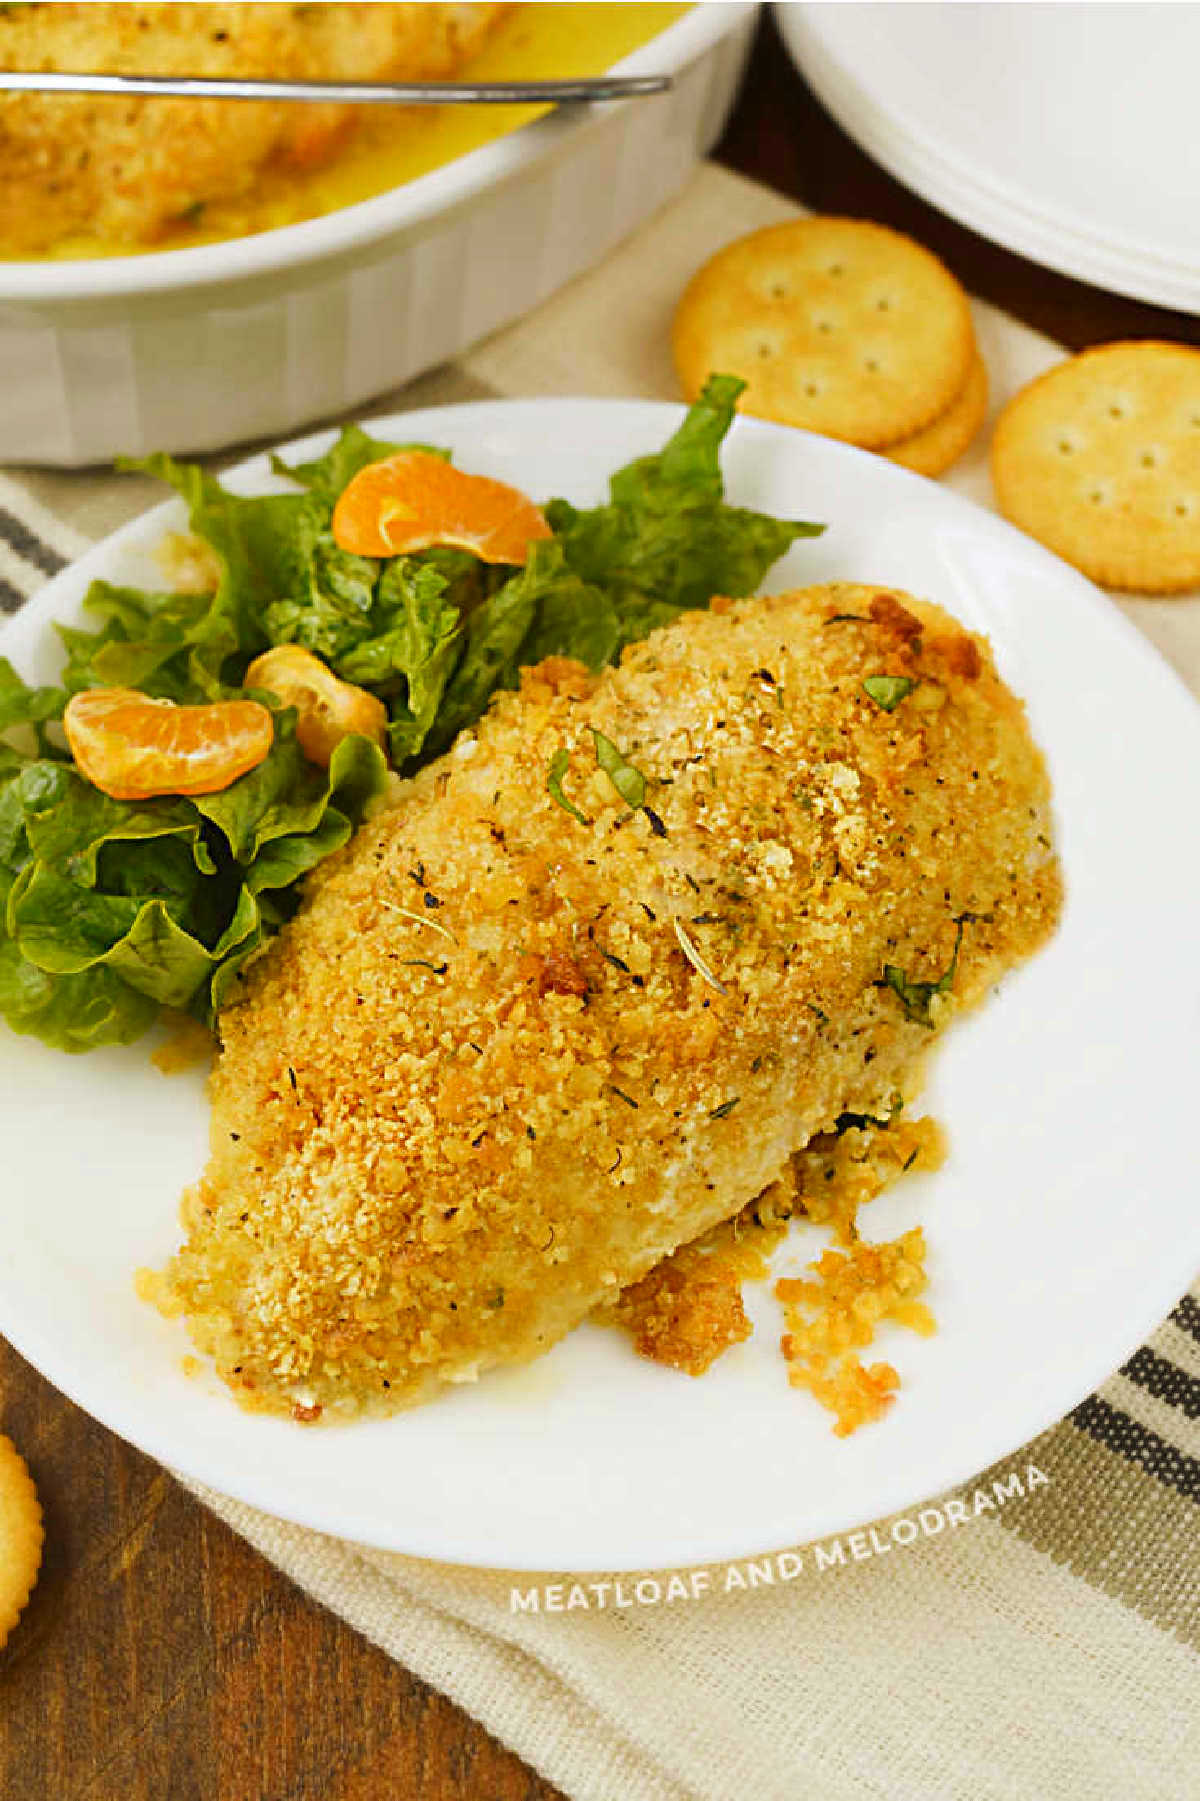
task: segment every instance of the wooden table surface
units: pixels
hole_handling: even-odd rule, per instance
[[[0,1795],[34,1801],[346,1801],[555,1801],[558,1793],[463,1713],[304,1596],[156,1466],[70,1405],[0,1340],[0,1421],[31,1463],[45,1508],[47,1543],[41,1582],[0,1660]],[[868,160],[822,111],[786,58],[770,18],[764,16],[743,97],[718,152],[719,159],[819,210],[872,218],[904,229],[939,253],[970,289],[1074,348],[1125,336],[1160,336],[1200,344],[1200,321],[1107,294],[1036,267],[967,231],[907,192]]]

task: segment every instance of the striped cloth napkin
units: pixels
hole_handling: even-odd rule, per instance
[[[670,1573],[585,1583],[573,1608],[570,1576],[541,1579],[427,1563],[320,1537],[193,1485],[193,1491],[306,1589],[463,1707],[577,1801],[1033,1801],[1135,1801],[1200,1794],[1200,1285],[1126,1365],[1061,1423],[953,1495],[869,1530],[751,1565],[713,1566],[687,1606],[666,1604]],[[577,393],[677,398],[666,347],[671,308],[689,273],[723,241],[796,212],[781,198],[714,167],[703,168],[683,196],[596,271],[457,362],[380,401],[378,411],[509,394]],[[0,609],[10,612],[90,542],[160,497],[153,485],[103,472],[0,474]],[[975,319],[997,404],[1064,354],[1061,349],[981,305]],[[1126,600],[1123,607],[1200,693],[1200,596],[1165,602]],[[991,505],[984,453],[977,449],[947,480],[958,490]]]

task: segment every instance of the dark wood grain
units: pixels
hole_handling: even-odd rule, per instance
[[[42,1499],[46,1526],[46,1560],[31,1602],[0,1658],[0,1795],[17,1801],[365,1801],[383,1796],[415,1801],[557,1801],[558,1793],[452,1705],[299,1591],[153,1463],[73,1407],[0,1339],[0,1418],[30,1464]]]
[[[419,1801],[556,1801],[557,1793],[468,1717],[308,1599],[147,1459],[86,1418],[0,1340],[0,1420],[30,1461],[46,1511],[47,1559],[34,1598],[0,1659],[0,1796],[35,1801]],[[972,290],[1074,347],[1126,336],[1165,336],[1200,343],[1197,320],[1116,297],[1036,268],[947,219],[876,168],[824,114],[786,59],[770,19],[763,19],[744,97],[717,154],[722,161],[820,210],[875,218],[906,230],[938,251]]]

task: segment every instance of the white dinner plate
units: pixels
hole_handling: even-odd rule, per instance
[[[900,180],[973,230],[1050,268],[1134,298],[1191,311],[1200,310],[1200,133],[1196,126],[1196,72],[1200,65],[1200,4],[1128,4],[924,3],[900,5],[875,0],[860,5],[780,4],[774,10],[788,51],[819,97],[853,139]]]
[[[757,1332],[698,1381],[638,1359],[622,1335],[585,1325],[528,1370],[498,1374],[390,1421],[320,1428],[242,1413],[211,1374],[185,1375],[186,1333],[135,1298],[133,1270],[162,1263],[177,1245],[176,1200],[205,1158],[206,1108],[200,1077],[160,1075],[145,1043],[70,1058],[0,1029],[0,1121],[5,1157],[0,1329],[55,1384],[103,1423],[169,1466],[268,1511],[346,1538],[433,1558],[515,1569],[627,1570],[751,1555],[846,1530],[945,1491],[1030,1440],[1106,1378],[1172,1307],[1200,1262],[1200,1217],[1195,1206],[1195,1048],[1200,1020],[1200,840],[1195,832],[1200,713],[1172,672],[1097,590],[1004,522],[886,461],[819,437],[740,418],[724,453],[730,499],[787,516],[827,520],[825,537],[797,544],[768,580],[773,589],[839,579],[888,583],[936,600],[992,639],[1003,675],[1023,697],[1052,770],[1069,901],[1058,937],[941,1044],[925,1103],[949,1128],[951,1156],[937,1174],[910,1178],[872,1204],[863,1223],[872,1239],[924,1224],[939,1335],[927,1341],[890,1327],[877,1347],[902,1373],[901,1397],[882,1421],[840,1441],[813,1399],[789,1388],[778,1348],[778,1309],[763,1286],[749,1291]],[[456,406],[374,422],[379,435],[449,445],[461,466],[582,505],[602,500],[610,471],[663,443],[681,412],[662,403],[555,399]],[[57,667],[51,620],[75,620],[90,579],[154,583],[153,546],[184,517],[174,500],[122,529],[49,584],[0,636],[0,651],[43,680]],[[821,1249],[824,1235],[798,1227],[781,1263],[795,1269]],[[258,457],[230,478],[240,492],[277,484]],[[313,455],[329,440],[323,434],[290,449]]]

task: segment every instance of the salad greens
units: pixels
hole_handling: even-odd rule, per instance
[[[234,994],[245,967],[297,906],[299,880],[346,841],[388,779],[384,755],[364,737],[346,738],[326,771],[306,761],[295,740],[295,711],[258,692],[274,710],[275,742],[265,761],[218,794],[125,801],[108,798],[77,771],[56,726],[71,693],[97,686],[131,687],[185,705],[241,696],[248,663],[273,644],[296,643],[385,701],[391,763],[405,774],[442,752],[526,666],[554,653],[600,668],[630,642],[716,594],[749,595],[793,541],[823,528],[727,506],[718,458],[743,383],[715,375],[666,446],[614,474],[607,504],[587,510],[553,499],[545,509],[554,536],[534,543],[524,568],[497,568],[450,547],[378,560],[343,551],[332,537],[332,510],[347,481],[368,464],[408,447],[384,443],[351,426],[322,458],[292,467],[272,461],[295,484],[291,492],[249,497],[229,493],[207,470],[159,455],[126,464],[169,482],[188,504],[191,532],[213,553],[216,587],[204,593],[150,592],[94,581],[83,605],[95,628],[59,627],[66,654],[57,687],[28,687],[0,657],[0,1014],[12,1028],[71,1051],[138,1037],[166,1005],[208,1019]],[[637,775],[614,761],[614,781]]]

